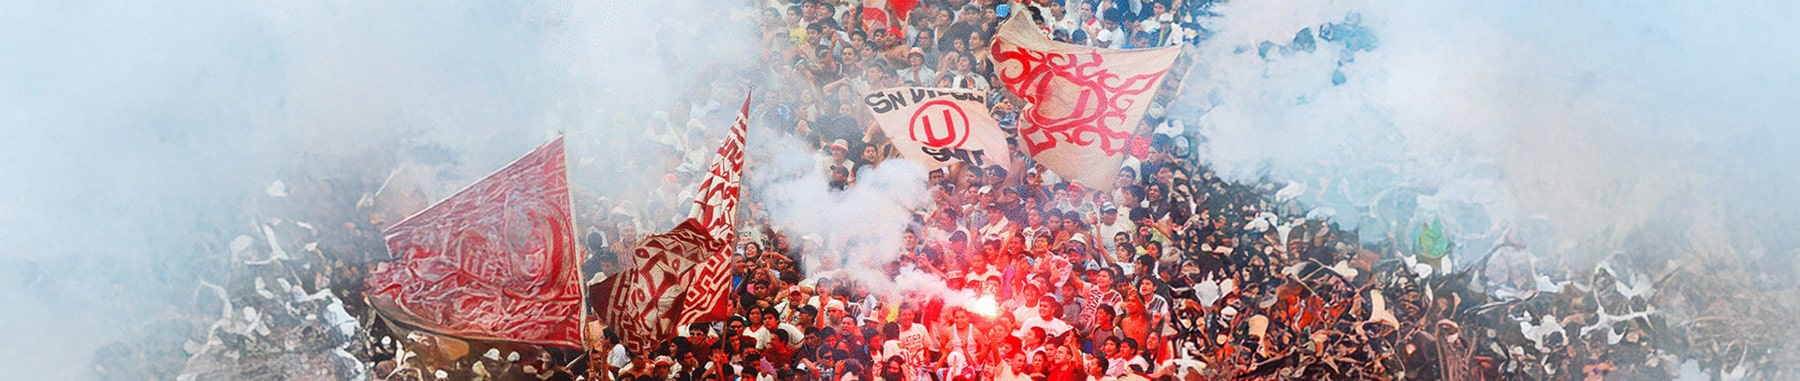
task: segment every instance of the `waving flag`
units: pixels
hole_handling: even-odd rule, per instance
[[[901,155],[921,163],[929,170],[938,169],[959,161],[982,167],[997,164],[1004,165],[1008,163],[1009,147],[1003,131],[985,106],[986,92],[974,90],[941,88],[908,88],[879,89],[864,95],[864,102],[879,126],[890,139]]]
[[[1020,136],[1031,155],[1065,179],[1076,179],[1089,186],[1106,187],[1112,184],[1127,151],[1132,137],[1158,88],[1179,53],[1179,47],[1138,50],[1113,50],[1059,43],[1046,38],[1030,17],[1011,17],[1001,25],[991,48],[995,74],[1006,87],[1029,103],[1021,115]]]
[[[721,146],[705,180],[701,184],[688,219],[668,232],[649,236],[638,243],[631,257],[632,268],[589,287],[596,320],[619,331],[622,344],[635,353],[648,353],[664,340],[673,336],[676,327],[699,322],[722,320],[730,315],[730,269],[743,161],[742,154],[749,102],[747,97],[730,134]]]
[[[580,348],[581,279],[572,229],[563,139],[559,137],[452,196],[384,230],[390,254],[398,260],[379,264],[367,278],[368,300],[391,319],[427,330],[465,338],[511,341]]]

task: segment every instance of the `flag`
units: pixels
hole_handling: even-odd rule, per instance
[[[887,3],[891,6],[895,13],[894,15],[899,21],[904,22],[909,21],[910,14],[915,7],[919,4],[919,0],[892,0]]]
[[[864,95],[864,102],[876,122],[903,156],[923,164],[927,170],[935,170],[959,161],[982,167],[1009,162],[1009,148],[1004,132],[985,106],[986,92],[962,89],[904,87],[876,90]]]
[[[743,160],[742,155],[749,102],[748,96],[729,135],[719,148],[706,178],[701,184],[687,219],[670,231],[649,236],[638,242],[631,256],[631,268],[590,287],[591,304],[595,309],[595,319],[616,330],[620,335],[622,344],[635,353],[648,353],[663,341],[673,336],[676,327],[699,322],[723,320],[729,316],[732,255]]]
[[[885,9],[878,6],[870,6],[866,4],[861,8],[862,14],[861,27],[865,34],[877,31],[888,31],[893,23]]]
[[[1080,180],[1084,185],[1105,189],[1113,184],[1132,137],[1158,88],[1179,53],[1179,47],[1138,50],[1113,50],[1059,43],[1045,37],[1030,17],[1010,17],[1001,25],[991,48],[995,74],[1006,87],[1029,103],[1021,112],[1019,134],[1029,153],[1063,178]]]
[[[379,264],[367,278],[369,302],[391,319],[426,330],[471,339],[511,341],[576,348],[581,348],[580,315],[582,299],[578,257],[573,232],[563,141],[560,136],[448,198],[384,230],[389,252],[396,260]]]

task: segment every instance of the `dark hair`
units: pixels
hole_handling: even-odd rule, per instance
[[[1157,149],[1166,153],[1170,152],[1173,145],[1173,140],[1169,136],[1157,134],[1150,141],[1149,147]]]

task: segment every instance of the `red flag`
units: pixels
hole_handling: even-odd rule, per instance
[[[1180,52],[1179,47],[1138,50],[1115,50],[1059,43],[1046,38],[1030,17],[1009,17],[1000,28],[991,47],[995,74],[1005,86],[1030,104],[1021,112],[1019,133],[1031,155],[1065,179],[1076,179],[1089,186],[1106,188],[1113,184],[1132,136],[1169,69]]]
[[[886,10],[882,8],[865,6],[861,8],[862,14],[861,26],[865,34],[871,32],[879,30],[884,31],[889,30],[892,23]]]
[[[472,339],[517,341],[536,344],[580,348],[581,279],[574,240],[562,137],[558,137],[465,189],[384,230],[390,253],[397,260],[379,264],[367,279],[369,302],[395,320],[431,331]]]
[[[899,21],[904,22],[909,21],[910,14],[914,8],[918,5],[919,1],[917,0],[890,0],[889,4],[895,12],[895,16]]]
[[[631,257],[632,268],[610,277],[589,289],[596,320],[613,328],[620,334],[622,344],[636,353],[647,353],[662,341],[672,336],[678,326],[699,322],[720,320],[729,316],[731,305],[729,294],[731,286],[730,270],[742,163],[742,154],[749,102],[747,97],[729,136],[721,146],[705,180],[701,184],[688,219],[668,232],[649,236],[638,243]]]

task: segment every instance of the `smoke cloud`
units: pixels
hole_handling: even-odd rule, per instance
[[[442,198],[561,132],[569,136],[572,184],[587,194],[642,195],[667,171],[637,158],[657,157],[667,151],[643,140],[679,97],[697,105],[712,99],[693,90],[719,87],[731,106],[742,100],[742,85],[720,75],[716,67],[739,67],[753,53],[753,14],[706,1],[509,2],[431,1],[293,3],[220,1],[180,3],[91,0],[0,3],[0,202],[0,311],[0,367],[19,379],[94,379],[96,348],[155,335],[157,322],[184,317],[201,280],[222,284],[232,236],[262,237],[256,226],[296,221],[303,217],[282,210],[354,210],[357,193],[371,193],[384,183],[414,187],[430,201]],[[735,106],[723,112],[690,113],[708,131],[702,146],[715,146],[732,119]],[[321,205],[288,205],[329,194],[348,193],[349,199]],[[281,180],[289,197],[274,197],[268,187]],[[305,243],[282,237],[290,253]]]
[[[1551,2],[1411,1],[1385,2],[1291,0],[1268,2],[1231,2],[1217,6],[1212,38],[1197,49],[1198,63],[1170,115],[1188,120],[1205,137],[1204,156],[1226,178],[1294,181],[1306,190],[1299,199],[1324,209],[1340,223],[1361,229],[1365,239],[1407,238],[1424,218],[1440,217],[1453,227],[1463,252],[1480,254],[1506,236],[1573,263],[1591,263],[1611,254],[1711,254],[1788,266],[1797,241],[1785,230],[1800,223],[1800,205],[1778,191],[1798,185],[1800,156],[1787,147],[1800,142],[1792,91],[1800,77],[1791,67],[1800,61],[1799,30],[1771,15],[1794,14],[1794,4],[1768,1],[1739,2],[1726,7],[1685,3],[1579,4]],[[1373,50],[1355,51],[1329,38],[1334,24],[1360,24],[1376,42]]]
[[[752,150],[766,155],[751,172],[748,188],[757,193],[756,198],[764,204],[771,224],[780,228],[796,248],[802,248],[802,257],[797,259],[812,277],[830,277],[853,280],[868,286],[872,291],[898,293],[913,282],[898,283],[886,275],[886,266],[901,257],[904,230],[913,222],[914,212],[930,200],[926,185],[926,172],[921,165],[902,159],[888,160],[873,168],[858,169],[856,183],[840,191],[830,189],[828,176],[820,169],[820,159],[795,138],[783,136],[753,146]]]
[[[401,166],[430,199],[440,198],[559,133],[569,135],[572,181],[580,190],[621,199],[648,199],[666,168],[645,159],[664,153],[645,141],[670,123],[703,125],[702,148],[716,144],[743,93],[744,80],[718,70],[745,67],[755,58],[754,13],[699,0],[572,3],[439,1],[289,3],[213,1],[180,4],[92,0],[0,2],[0,243],[0,368],[21,379],[88,379],[97,347],[148,334],[150,322],[175,316],[228,253],[229,238],[286,216],[267,206],[287,201],[266,192],[271,183],[283,180],[293,198],[334,191],[295,179],[382,178]],[[1800,13],[1800,4],[1768,0],[1724,4],[1668,1],[1613,3],[1554,2],[1273,0],[1226,2],[1208,27],[1217,34],[1191,53],[1198,61],[1171,112],[1205,135],[1204,158],[1230,179],[1272,177],[1306,185],[1300,200],[1331,210],[1336,221],[1363,229],[1363,237],[1405,236],[1420,217],[1443,216],[1467,252],[1479,252],[1509,231],[1541,253],[1580,258],[1637,250],[1720,254],[1788,271],[1800,242],[1800,200],[1791,196],[1800,178],[1800,101],[1800,27],[1784,17]],[[891,160],[842,193],[828,193],[804,146],[751,137],[751,154],[772,157],[771,174],[749,185],[765,188],[770,218],[798,234],[844,237],[806,255],[807,266],[892,260],[911,209],[926,201],[922,168]],[[1297,32],[1355,18],[1370,30],[1379,47],[1351,54],[1335,43],[1287,49]],[[353,191],[372,192],[381,184],[351,184]]]

